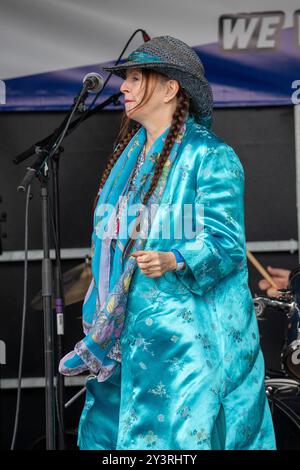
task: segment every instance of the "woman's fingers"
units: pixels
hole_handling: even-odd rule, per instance
[[[158,277],[164,274],[164,272],[169,271],[173,269],[174,262],[173,258],[174,256],[172,253],[172,259],[170,259],[170,253],[161,251],[138,251],[131,254],[131,256],[136,257],[138,266],[144,274],[150,277]]]
[[[161,271],[155,270],[141,270],[143,274],[149,277],[160,277],[162,275]]]

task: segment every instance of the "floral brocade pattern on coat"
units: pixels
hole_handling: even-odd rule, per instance
[[[120,339],[122,362],[114,375],[104,382],[99,383],[93,378],[87,382],[87,396],[80,422],[78,443],[81,449],[159,449],[163,450],[196,449],[275,449],[275,439],[271,415],[264,387],[264,362],[259,343],[259,333],[251,294],[249,290],[244,227],[244,174],[242,166],[233,149],[204,127],[193,122],[189,126],[168,178],[162,201],[167,204],[192,204],[195,215],[202,206],[204,229],[196,240],[151,238],[152,228],[144,250],[168,251],[172,248],[178,249],[188,265],[183,272],[169,272],[158,278],[148,278],[137,268],[130,284],[125,323]],[[158,210],[162,228],[166,214],[162,203]],[[170,225],[179,223],[176,211]]]

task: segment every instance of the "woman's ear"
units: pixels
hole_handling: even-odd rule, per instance
[[[179,90],[179,82],[178,84],[177,80],[174,80],[170,79],[172,80],[168,80],[166,86],[166,92],[164,100],[165,103],[167,103],[173,99],[177,94]]]

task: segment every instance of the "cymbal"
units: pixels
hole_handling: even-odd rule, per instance
[[[62,277],[63,279],[63,288],[64,294],[65,306],[77,303],[84,300],[87,291],[91,282],[92,278],[92,274],[90,257],[86,256],[86,261],[64,273]],[[42,290],[40,290],[34,297],[31,302],[31,307],[35,310],[43,310]],[[54,299],[52,303],[52,309],[56,308],[55,307]]]

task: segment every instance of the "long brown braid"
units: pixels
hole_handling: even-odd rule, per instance
[[[119,134],[119,138],[120,140],[113,153],[110,157],[108,161],[107,165],[101,177],[98,192],[93,204],[93,209],[95,210],[99,197],[99,193],[103,187],[111,171],[122,152],[141,126],[138,122],[130,131],[126,133],[123,128],[128,129],[129,123],[128,119],[125,123]],[[124,138],[121,136],[125,134]]]
[[[146,205],[149,199],[153,193],[156,187],[163,170],[164,165],[168,158],[175,141],[178,135],[181,130],[189,110],[189,98],[186,92],[181,88],[177,95],[177,105],[172,120],[169,132],[168,132],[163,149],[159,157],[155,167],[155,171],[149,188],[142,201],[142,204]],[[133,239],[129,237],[122,254],[122,260],[124,260],[130,251],[135,242],[135,238]],[[139,232],[140,228],[140,221],[138,217],[133,231],[135,234]]]

